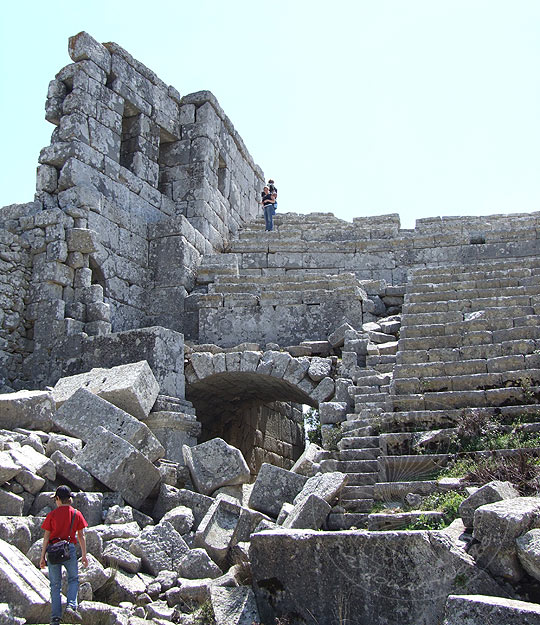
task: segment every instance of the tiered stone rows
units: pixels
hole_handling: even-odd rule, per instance
[[[351,414],[345,427],[346,435],[340,443],[340,465],[365,458],[378,459],[378,466],[365,464],[366,474],[352,474],[356,484],[345,491],[343,504],[350,510],[367,511],[371,497],[387,502],[402,501],[407,493],[428,494],[437,488],[444,488],[424,478],[446,464],[449,435],[459,415],[466,409],[475,408],[478,417],[496,414],[505,419],[527,415],[530,431],[540,427],[534,423],[540,391],[540,326],[540,259],[528,258],[487,264],[418,269],[412,272],[405,299],[398,352],[388,394],[382,386],[371,397],[355,395],[356,420]],[[413,443],[424,437],[432,442],[430,452],[439,444],[441,453],[419,454]],[[367,515],[351,514],[339,520],[342,524],[363,525]]]

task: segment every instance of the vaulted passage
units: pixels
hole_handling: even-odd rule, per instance
[[[186,396],[195,406],[198,420],[203,424],[200,442],[219,436],[241,450],[253,474],[257,473],[262,463],[268,462],[288,469],[304,450],[304,437],[302,404],[317,405],[308,395],[287,381],[270,376],[247,372],[229,372],[210,376],[186,386]]]

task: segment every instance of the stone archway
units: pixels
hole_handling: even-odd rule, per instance
[[[246,350],[241,352],[194,352],[188,355],[185,369],[186,379],[186,397],[195,406],[198,420],[202,423],[201,441],[218,436],[241,449],[252,472],[256,474],[262,463],[266,462],[289,468],[303,451],[305,445],[302,403],[315,407],[333,397],[335,384],[328,366],[328,359],[302,357],[294,358],[289,353],[273,351],[262,352]]]

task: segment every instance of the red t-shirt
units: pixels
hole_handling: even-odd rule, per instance
[[[76,532],[87,527],[88,525],[81,512],[70,506],[63,505],[51,511],[46,517],[40,528],[50,531],[50,540],[61,539],[67,540],[73,513],[75,513],[75,518],[73,522],[73,526],[71,531],[70,542],[76,544]]]

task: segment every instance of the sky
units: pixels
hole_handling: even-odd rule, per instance
[[[213,92],[267,178],[273,177],[279,190],[279,212],[330,212],[342,219],[399,212],[402,228],[414,228],[415,219],[448,215],[480,215],[540,211],[540,2],[536,0],[156,0],[94,0],[88,2],[28,0],[3,4],[0,25],[0,206],[31,201],[35,190],[35,170],[40,149],[49,144],[53,126],[43,119],[48,81],[70,61],[67,51],[68,37],[84,30],[101,42],[115,41],[183,94],[207,89]]]

